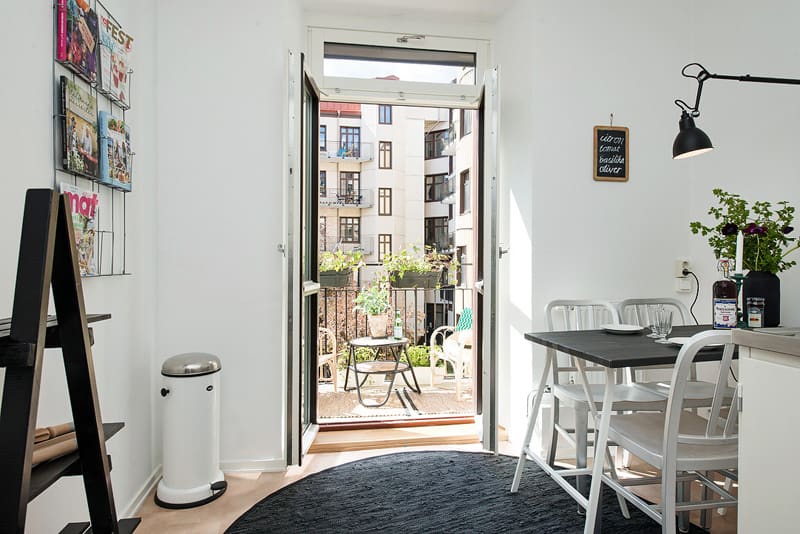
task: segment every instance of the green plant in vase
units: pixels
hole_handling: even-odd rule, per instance
[[[748,271],[743,288],[743,302],[747,318],[747,297],[761,297],[766,299],[763,322],[764,326],[777,326],[780,321],[780,287],[777,275],[795,265],[797,261],[787,260],[787,255],[800,248],[796,237],[791,236],[794,230],[793,223],[795,208],[786,201],[781,201],[774,204],[764,201],[749,202],[737,194],[730,193],[717,188],[712,191],[718,203],[709,209],[708,214],[714,216],[715,222],[712,226],[695,220],[689,224],[691,232],[706,237],[717,258],[736,258],[737,237],[741,231],[743,245],[741,266],[735,265],[737,272]]]
[[[324,251],[320,254],[319,259],[320,284],[324,287],[347,287],[351,285],[353,275],[360,267],[364,265],[363,258],[363,253],[360,251],[347,251],[337,250],[335,251]]]
[[[376,338],[383,338],[387,337],[388,317],[386,313],[389,309],[389,291],[385,284],[379,281],[375,281],[364,287],[354,299],[355,309],[362,311],[368,318],[368,323],[371,337]]]
[[[434,288],[440,286],[443,271],[447,268],[448,276],[448,283],[454,283],[457,275],[458,260],[431,247],[427,247],[424,252],[418,246],[414,245],[410,249],[406,248],[395,254],[385,254],[383,261],[383,266],[391,283],[397,287],[413,287]]]

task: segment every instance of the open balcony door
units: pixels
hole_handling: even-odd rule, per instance
[[[289,246],[286,252],[289,276],[288,284],[287,367],[286,459],[288,465],[300,465],[303,457],[318,431],[316,420],[317,393],[316,382],[318,299],[320,285],[318,281],[318,210],[319,92],[313,78],[304,70],[302,54],[298,62],[290,52],[289,69],[289,174],[288,187],[290,228],[298,228],[298,232],[289,231]],[[300,119],[298,123],[295,111],[299,106]],[[300,131],[296,132],[296,123],[301,125]]]
[[[497,202],[497,132],[498,100],[497,96],[498,74],[497,66],[486,70],[479,111],[481,121],[479,147],[481,162],[478,183],[478,201],[477,232],[478,240],[476,264],[476,312],[480,318],[477,324],[475,344],[477,348],[478,370],[476,388],[479,392],[477,409],[480,435],[484,449],[498,453],[497,366],[497,265],[499,253],[498,243]]]

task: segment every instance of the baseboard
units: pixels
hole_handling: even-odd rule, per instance
[[[157,484],[161,476],[162,468],[160,463],[154,470],[132,500],[130,504],[126,507],[120,517],[123,518],[131,517],[135,516],[138,511],[144,503],[152,490]]]
[[[233,472],[280,472],[286,470],[286,463],[284,458],[274,458],[273,459],[251,460],[237,460],[221,462],[220,468],[224,473]]]

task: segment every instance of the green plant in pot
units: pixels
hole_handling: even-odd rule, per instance
[[[404,288],[414,287],[421,288],[435,288],[441,286],[443,270],[448,269],[448,284],[455,281],[458,264],[457,259],[437,251],[433,248],[427,246],[424,252],[418,246],[414,245],[395,254],[385,254],[383,261],[383,266],[393,287]]]
[[[721,189],[713,189],[718,204],[710,208],[708,214],[714,216],[715,222],[711,227],[697,221],[689,223],[692,233],[706,236],[717,258],[734,258],[736,254],[736,244],[739,231],[743,236],[742,266],[734,266],[739,271],[748,270],[742,289],[745,317],[747,317],[747,299],[753,297],[765,298],[762,322],[763,326],[778,326],[780,322],[780,281],[777,275],[795,265],[796,261],[787,260],[786,256],[800,247],[796,237],[790,236],[794,230],[792,225],[795,209],[785,201],[775,203],[756,201],[751,204],[739,195],[726,192]]]
[[[373,281],[372,283],[364,287],[354,299],[355,309],[362,311],[367,316],[370,336],[374,338],[387,338],[388,320],[387,312],[389,309],[389,291],[387,286],[379,281]]]
[[[337,250],[335,251],[323,251],[319,257],[319,271],[320,285],[324,287],[349,287],[352,283],[353,276],[364,263],[362,251],[347,251]]]

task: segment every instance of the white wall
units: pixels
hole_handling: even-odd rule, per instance
[[[159,463],[152,453],[151,413],[155,324],[155,234],[157,211],[155,192],[154,44],[154,1],[136,2],[136,8],[122,0],[109,0],[106,5],[136,40],[131,110],[126,113],[126,119],[133,127],[132,141],[135,152],[134,191],[127,196],[127,266],[132,276],[82,280],[87,312],[111,312],[112,319],[94,326],[95,342],[93,353],[101,414],[105,421],[125,421],[126,427],[106,444],[113,459],[112,481],[119,515],[124,516]],[[0,236],[0,248],[6,252],[0,257],[0,317],[11,315],[24,194],[26,189],[53,187],[53,84],[52,62],[53,2],[40,0],[35,2],[0,3],[0,20],[12,21],[0,35],[0,47],[9,52],[0,91],[0,116],[5,127],[0,130],[0,160],[4,161],[0,200],[0,223],[5,230]],[[89,519],[80,477],[64,478],[28,506],[27,532],[56,532],[69,522]],[[44,426],[72,420],[60,352],[48,349],[45,354],[37,425]]]
[[[216,353],[222,361],[221,394],[221,457],[223,468],[283,466],[284,462],[284,410],[285,388],[283,335],[285,316],[281,309],[283,261],[276,245],[284,242],[282,186],[286,159],[287,60],[289,47],[299,50],[301,25],[295,2],[244,0],[227,7],[181,0],[158,5],[157,114],[159,118],[158,191],[160,219],[158,257],[159,274],[157,359],[190,350]]]
[[[638,2],[568,3],[551,1],[517,2],[498,25],[494,42],[495,58],[500,70],[500,178],[508,188],[501,198],[501,240],[512,252],[501,261],[502,326],[500,336],[500,423],[507,425],[513,441],[524,428],[525,399],[542,362],[543,352],[523,339],[524,332],[546,328],[542,314],[545,303],[555,298],[581,298],[618,299],[637,296],[674,295],[672,272],[673,258],[688,254],[688,177],[670,158],[677,117],[671,102],[684,86],[678,73],[689,55],[684,11],[687,3]],[[608,124],[612,112],[615,124],[630,128],[629,182],[622,183],[592,181],[592,126]]]

